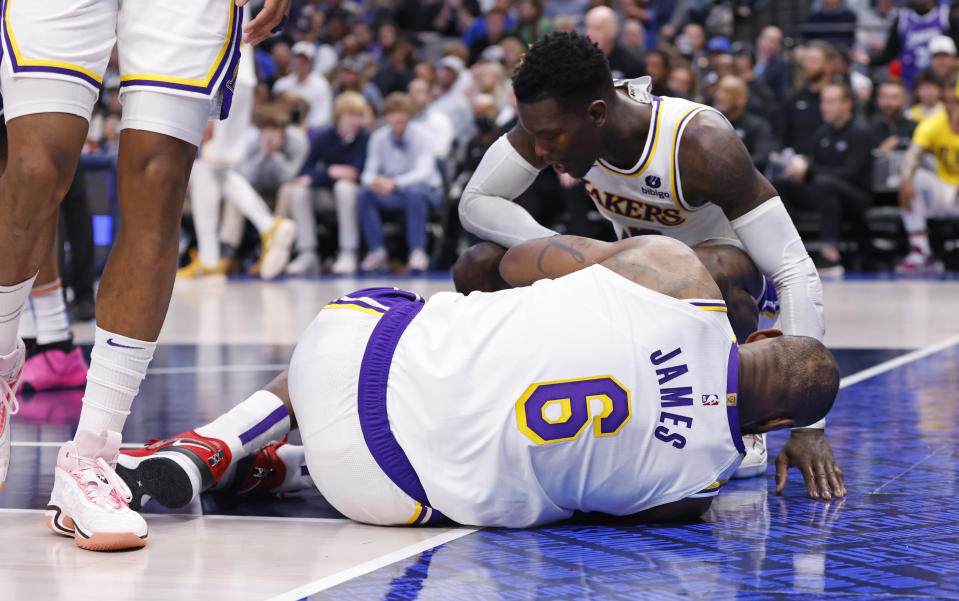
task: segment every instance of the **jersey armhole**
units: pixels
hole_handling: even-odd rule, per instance
[[[716,112],[725,122],[729,123],[726,117],[711,107],[705,106],[697,106],[690,110],[682,117],[674,135],[672,151],[672,164],[673,168],[670,176],[672,180],[672,186],[675,200],[681,209],[688,212],[695,212],[710,206],[711,203],[707,201],[702,205],[693,207],[686,202],[683,196],[679,163],[679,151],[683,133],[686,127],[696,115],[703,111],[708,110]]]

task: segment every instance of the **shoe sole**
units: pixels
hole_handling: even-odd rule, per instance
[[[261,279],[268,280],[274,279],[282,273],[289,262],[292,246],[296,233],[295,223],[285,222],[279,225],[274,235],[272,248],[263,256],[260,271],[260,275]]]
[[[145,497],[152,498],[165,507],[174,509],[186,506],[202,491],[213,485],[213,475],[208,465],[193,453],[189,451],[172,447],[143,458],[121,454],[116,467],[116,471],[133,493],[130,508],[137,511],[141,508]],[[190,465],[200,473],[199,481],[195,482],[190,476]]]
[[[148,534],[140,536],[132,532],[118,533],[103,533],[97,532],[90,534],[85,533],[76,525],[71,517],[65,514],[59,506],[50,503],[46,509],[45,520],[49,529],[57,535],[74,538],[76,545],[82,549],[94,551],[115,551],[140,548],[145,547]]]

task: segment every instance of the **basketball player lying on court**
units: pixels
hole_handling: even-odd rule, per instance
[[[820,419],[831,408],[838,386],[838,371],[831,353],[813,337],[785,336],[775,330],[759,330],[738,346],[719,289],[693,251],[680,242],[663,237],[636,237],[611,244],[567,235],[517,244],[501,260],[502,277],[516,288],[490,293],[438,293],[426,303],[416,294],[392,288],[364,289],[327,304],[307,329],[294,352],[287,374],[209,425],[135,451],[123,451],[117,471],[129,485],[135,505],[150,497],[169,507],[187,504],[203,489],[233,480],[243,488],[283,490],[303,483],[302,458],[319,491],[346,517],[373,524],[431,524],[444,519],[470,525],[527,527],[567,518],[577,511],[637,516],[649,520],[692,518],[704,512],[721,485],[738,466],[744,452],[741,434],[805,425]],[[298,425],[305,447],[268,444]]]

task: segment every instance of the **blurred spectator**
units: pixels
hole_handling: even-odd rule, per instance
[[[714,102],[714,107],[724,115],[733,127],[749,152],[755,166],[760,172],[764,172],[770,154],[777,149],[769,123],[760,115],[751,113],[747,110],[749,93],[746,83],[739,77],[728,75],[719,80],[716,90]]]
[[[646,48],[646,34],[642,22],[634,18],[630,18],[623,23],[622,32],[620,36],[619,42],[623,48],[641,60]]]
[[[645,72],[642,60],[617,42],[619,27],[616,13],[607,6],[599,6],[586,13],[585,20],[585,33],[592,41],[596,43],[606,56],[614,79],[639,77]]]
[[[948,81],[956,74],[957,68],[957,50],[955,41],[947,35],[940,35],[933,38],[929,41],[928,50],[930,57],[929,70],[938,78],[942,81]]]
[[[465,75],[466,70],[463,61],[457,56],[445,56],[438,64],[435,90],[433,94],[435,98],[433,107],[447,116],[453,125],[454,131],[454,137],[458,142],[465,143],[473,136],[472,115],[469,103],[463,89],[463,86],[458,83]]]
[[[827,55],[832,49],[826,42],[817,41],[804,48],[802,55],[802,72],[804,85],[795,91],[783,106],[783,117],[782,136],[783,146],[794,149],[797,153],[809,156],[813,154],[816,141],[815,132],[823,122],[820,110],[820,92],[829,80],[829,73],[827,67]]]
[[[273,87],[273,93],[277,95],[287,93],[300,97],[308,103],[309,111],[305,120],[307,126],[312,129],[326,126],[331,122],[332,112],[332,90],[327,80],[317,73],[312,71],[313,58],[315,47],[311,42],[298,42],[292,49],[292,72],[276,81]]]
[[[822,0],[822,4],[819,10],[810,13],[803,27],[804,36],[808,39],[818,39],[827,41],[840,48],[850,49],[855,41],[857,19],[856,14],[847,8],[843,0]]]
[[[418,272],[428,269],[430,259],[426,253],[426,223],[429,210],[440,203],[440,175],[436,166],[429,132],[423,130],[417,125],[409,123],[413,115],[413,106],[407,94],[393,93],[386,97],[384,108],[386,124],[371,134],[366,162],[361,177],[362,186],[358,199],[358,214],[362,232],[369,252],[360,265],[361,271],[386,271],[389,266],[389,258],[386,252],[380,213],[403,211],[406,218],[406,242],[410,251],[407,266],[410,271]]]
[[[549,0],[544,7],[544,15],[548,18],[553,19],[555,25],[557,17],[563,17],[573,20],[573,26],[577,28],[582,17],[590,7],[590,0]],[[557,23],[557,30],[559,29]]]
[[[569,33],[577,31],[578,23],[578,19],[571,15],[560,15],[553,18],[554,31],[559,32],[564,32]]]
[[[257,192],[266,197],[275,197],[280,187],[293,179],[298,172],[309,150],[308,140],[303,130],[290,124],[289,113],[276,104],[269,104],[257,108],[253,114],[253,122],[257,129],[257,133],[239,169]]]
[[[667,84],[668,77],[670,70],[670,65],[669,56],[664,52],[658,49],[647,52],[645,56],[645,70],[651,79],[651,90],[654,95],[661,96],[678,96],[677,92],[669,88]]]
[[[417,29],[433,31],[447,37],[460,37],[469,29],[473,22],[481,13],[479,5],[476,0],[424,0],[421,4],[421,25]]]
[[[433,99],[429,83],[421,79],[414,79],[409,86],[409,97],[413,106],[414,116],[410,123],[418,124],[431,134],[434,156],[438,159],[446,159],[451,153],[454,137],[453,124],[447,116],[431,106]]]
[[[534,43],[553,30],[553,24],[551,20],[543,16],[543,0],[520,0],[517,9],[518,19],[512,30],[511,34],[527,45]]]
[[[829,273],[841,273],[842,269],[838,244],[842,219],[858,219],[873,201],[868,185],[871,180],[871,156],[873,133],[855,124],[852,119],[854,100],[850,87],[844,83],[829,83],[821,89],[821,111],[823,122],[814,132],[812,150],[809,155],[795,155],[775,185],[781,193],[787,208],[814,211],[820,215],[823,245],[820,252],[820,270]]]
[[[891,80],[881,84],[878,91],[877,100],[877,112],[871,125],[874,135],[874,148],[881,154],[885,154],[895,151],[902,151],[907,150],[917,123],[906,117],[905,112],[908,105],[908,94],[902,82]]]
[[[521,41],[514,37],[507,37],[501,41],[499,45],[503,50],[503,63],[508,75],[512,74],[526,50],[526,46]]]
[[[379,89],[381,93],[385,95],[397,91],[404,91],[414,76],[413,71],[416,64],[415,52],[416,46],[411,38],[405,36],[398,39],[389,55],[381,62],[377,71],[371,80]]]
[[[865,49],[869,53],[875,54],[880,52],[884,49],[888,32],[898,16],[899,9],[897,5],[897,0],[870,0],[870,5],[859,12],[856,40],[858,45]]]
[[[930,39],[939,34],[947,34],[955,40],[959,31],[950,17],[950,8],[948,3],[940,3],[935,0],[909,0],[909,7],[900,9],[895,21],[889,30],[887,40],[883,50],[869,59],[869,65],[885,65],[898,58],[901,64],[901,77],[909,90],[914,89],[916,79],[919,73],[928,67],[930,57],[928,46]]]
[[[257,51],[260,66],[259,70],[262,74],[262,78],[271,87],[279,79],[289,74],[292,67],[292,54],[290,44],[286,41],[281,39],[274,43],[269,53]]]
[[[732,49],[734,57],[736,74],[746,83],[748,90],[748,99],[747,112],[762,116],[771,125],[778,116],[782,98],[777,98],[767,83],[755,74],[755,55],[752,47],[748,44],[736,43]]]
[[[483,17],[484,25],[484,35],[476,37],[468,46],[469,50],[469,63],[471,64],[477,61],[482,53],[487,47],[498,44],[507,34],[507,14],[505,10],[495,7]]]
[[[352,91],[362,94],[377,115],[382,112],[383,97],[379,89],[373,84],[368,82],[364,72],[368,69],[363,62],[353,57],[340,62],[334,78],[332,87],[334,95],[338,96],[347,91]]]
[[[473,76],[474,83],[472,95],[481,94],[489,94],[494,98],[498,108],[501,112],[511,106],[511,97],[508,77],[502,63],[484,61],[475,64],[471,69]]]
[[[682,33],[675,39],[675,46],[680,53],[689,60],[694,73],[701,78],[709,71],[709,64],[708,53],[706,47],[707,43],[707,39],[705,31],[702,26],[696,23],[689,23],[683,29]]]
[[[916,87],[915,94],[916,104],[909,109],[907,116],[914,121],[918,122],[922,120],[936,115],[944,110],[944,106],[941,100],[942,82],[931,71],[927,70],[919,74],[916,81]]]
[[[959,103],[955,78],[941,89],[944,110],[918,124],[903,163],[899,201],[906,231],[909,236],[910,252],[895,270],[901,272],[922,272],[933,268],[931,251],[926,230],[928,218],[959,217],[959,204],[956,200],[959,187]],[[935,162],[935,172],[919,167],[921,160],[929,155]]]
[[[697,101],[701,100],[699,94],[699,82],[691,69],[685,65],[681,65],[671,69],[667,81],[667,88],[672,91],[673,95],[692,100]]]
[[[357,213],[357,198],[359,187],[359,176],[365,164],[369,134],[366,127],[372,120],[372,111],[366,99],[355,92],[343,92],[334,102],[334,126],[319,131],[310,147],[310,151],[297,178],[281,189],[297,227],[296,248],[298,255],[287,267],[286,273],[293,275],[314,275],[320,272],[320,262],[317,250],[317,237],[314,210],[328,211],[334,210],[336,214],[338,238],[338,255],[330,270],[336,274],[350,274],[356,272],[358,264],[359,232]]]
[[[792,86],[791,81],[791,65],[783,53],[782,45],[783,35],[781,30],[773,24],[764,28],[756,40],[755,64],[754,68],[757,76],[768,85],[776,97],[781,99],[785,98]]]

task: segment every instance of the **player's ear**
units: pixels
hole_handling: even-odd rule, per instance
[[[775,329],[765,329],[761,330],[758,330],[749,335],[743,345],[761,340],[775,338],[783,335],[782,331]]]
[[[603,100],[599,99],[592,102],[587,109],[587,117],[598,127],[602,127],[606,122],[608,111],[608,104]]]
[[[796,423],[794,419],[784,418],[773,418],[760,423],[755,427],[759,434],[774,430],[794,427]]]

